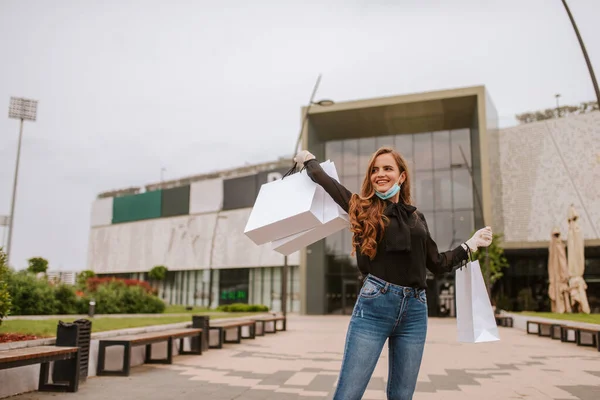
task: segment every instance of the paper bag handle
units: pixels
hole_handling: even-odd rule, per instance
[[[472,252],[468,245],[467,246],[467,251],[466,249],[467,255],[467,262],[463,265],[459,266],[461,267],[456,268],[456,270],[462,270],[462,268],[467,267],[472,261]]]
[[[292,168],[285,173],[282,178],[283,179],[296,173],[297,164],[295,161],[292,167]],[[303,166],[301,170],[298,172],[302,172],[305,168],[305,166]]]

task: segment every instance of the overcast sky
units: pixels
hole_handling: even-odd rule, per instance
[[[80,270],[86,267],[91,202],[99,192],[159,181],[162,167],[168,179],[275,159],[291,153],[299,128],[300,108],[306,103],[319,72],[323,75],[317,97],[342,101],[485,84],[498,110],[501,126],[515,125],[514,113],[555,106],[554,93],[562,93],[561,104],[594,100],[594,92],[577,40],[560,0],[328,0],[186,1],[130,0],[94,1],[0,0],[0,215],[9,215],[18,136],[18,121],[7,118],[10,95],[39,99],[37,122],[25,125],[16,207],[12,264],[23,269],[29,256],[47,257],[53,270]],[[596,71],[600,74],[599,0],[569,0]],[[0,240],[7,230],[0,229]]]

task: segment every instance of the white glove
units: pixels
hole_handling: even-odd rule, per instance
[[[308,151],[306,150],[301,150],[301,151],[297,153],[293,160],[295,162],[301,166],[303,166],[304,162],[309,161],[307,160],[315,159],[315,156]]]
[[[485,247],[489,246],[492,242],[492,232],[491,227],[488,226],[477,231],[470,239],[465,242],[471,251],[474,252],[480,247]]]

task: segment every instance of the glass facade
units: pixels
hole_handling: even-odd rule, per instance
[[[449,250],[470,237],[474,228],[474,210],[473,185],[467,165],[471,166],[471,133],[469,129],[456,130],[330,141],[325,144],[325,158],[334,161],[341,183],[353,192],[359,193],[372,154],[381,146],[391,146],[401,153],[408,163],[411,180],[413,202],[425,216],[432,236],[441,251]],[[359,288],[358,273],[355,258],[351,256],[351,235],[348,229],[328,237],[325,242],[327,255],[326,278],[327,313],[343,314],[351,312]],[[444,278],[440,282],[432,281],[433,299],[437,303],[439,287],[448,288],[449,282]],[[432,314],[437,315],[437,305]]]

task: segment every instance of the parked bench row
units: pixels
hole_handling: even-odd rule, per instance
[[[224,343],[240,343],[242,339],[254,339],[255,337],[286,330],[286,316],[263,316],[226,321],[209,321],[209,333],[204,329],[191,327],[113,337],[99,340],[97,375],[126,376],[130,375],[131,353],[133,347],[145,346],[145,363],[171,364],[173,359],[173,343],[179,340],[179,354],[202,355],[202,348],[221,349]],[[86,320],[87,326],[82,327],[88,339],[73,337],[66,341],[59,337],[61,325],[74,325],[59,323],[56,346],[38,346],[0,351],[0,370],[32,365],[41,364],[38,391],[54,391],[77,392],[80,381],[87,377],[87,355],[89,351],[89,337],[91,333],[91,324]],[[123,360],[121,370],[109,370],[105,369],[106,359],[106,349],[115,346],[123,346]],[[156,359],[152,357],[152,345],[164,342],[168,345],[166,358]],[[210,331],[217,331],[217,343],[210,344]],[[53,383],[49,383],[50,362],[55,362],[53,370]],[[185,350],[185,338],[189,338],[189,350]],[[247,328],[248,333],[243,336],[243,328]],[[76,346],[66,346],[67,341]],[[83,342],[86,348],[79,346]],[[81,376],[83,370],[86,376]]]
[[[202,348],[219,349],[226,343],[240,343],[242,339],[253,339],[266,333],[272,333],[286,329],[286,316],[266,316],[262,317],[224,321],[209,321],[209,333],[200,328],[187,328],[111,338],[99,340],[99,346],[97,375],[128,376],[130,372],[131,354],[132,347],[146,345],[145,363],[151,363],[172,364],[172,358],[173,340],[179,340],[179,354],[187,354],[202,355]],[[105,368],[106,348],[112,346],[124,346],[123,366],[121,370],[112,371]],[[152,359],[152,344],[167,342],[167,357],[163,359]],[[185,337],[198,338],[195,342],[190,340],[190,350],[185,350],[184,341]],[[210,343],[210,331],[217,331],[217,341],[214,345]],[[274,329],[266,330],[267,323],[272,323]],[[282,321],[282,328],[278,330],[277,325],[278,321]],[[244,336],[243,331],[244,326],[250,332]],[[257,324],[260,328],[257,334]],[[207,341],[207,345],[202,342]]]
[[[572,322],[558,323],[546,321],[532,320],[527,320],[527,334],[536,334],[541,337],[549,337],[555,340],[561,340],[561,342],[566,342],[575,343],[579,346],[588,346],[595,347],[600,353],[600,328],[582,325]]]

